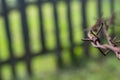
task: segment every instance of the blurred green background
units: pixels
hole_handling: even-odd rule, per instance
[[[33,58],[31,63],[33,75],[32,77],[29,77],[27,73],[26,67],[26,63],[23,61],[21,61],[16,64],[16,68],[17,78],[19,80],[119,80],[119,75],[120,71],[119,67],[120,63],[115,57],[115,55],[113,56],[108,55],[107,57],[99,57],[100,55],[98,51],[92,47],[90,47],[91,55],[91,56],[93,56],[88,59],[85,58],[80,61],[81,66],[79,67],[70,67],[70,59],[69,42],[68,38],[69,34],[68,31],[67,14],[67,7],[65,1],[60,1],[57,3],[57,7],[59,22],[60,37],[61,45],[63,48],[62,52],[62,56],[64,63],[67,67],[67,68],[60,70],[57,68],[56,63],[56,57],[55,53],[51,53],[46,55],[41,55]],[[39,53],[42,49],[40,35],[39,23],[40,25],[38,10],[38,6],[34,4],[32,4],[28,6],[27,5],[26,10],[27,20],[29,29],[30,39],[30,48],[31,52],[35,53]],[[23,56],[25,52],[24,47],[21,25],[21,21],[20,12],[18,9],[15,9],[10,11],[8,15],[9,17],[10,25],[10,29],[12,37],[12,49],[13,47],[15,57],[19,57]],[[47,36],[46,43],[46,47],[51,50],[55,48],[56,47],[55,36],[55,27],[53,17],[53,7],[52,3],[48,2],[46,2],[42,4],[42,8],[44,19],[44,31],[46,38]],[[78,0],[73,0],[71,3],[71,13],[73,28],[74,37],[73,39],[75,44],[82,44],[81,38],[82,40],[83,36],[82,24],[81,9],[81,2]],[[0,15],[0,59],[1,61],[5,61],[9,59],[10,57],[8,47],[8,40],[6,36],[5,26],[4,17]],[[97,0],[88,0],[87,3],[87,15],[88,27],[92,26],[95,22],[97,18]],[[6,64],[1,67],[1,71],[2,79],[5,80],[12,80],[13,77],[10,64]],[[108,17],[111,15],[110,10],[110,5],[109,0],[104,0],[102,3],[102,9],[103,17]],[[80,58],[84,55],[82,46],[78,46],[74,48],[74,53],[78,56],[76,57]],[[17,3],[15,1],[17,0],[6,0],[7,2],[8,7],[15,7]],[[115,1],[115,12],[119,12],[120,10],[119,5],[120,1],[116,0]],[[119,32],[119,27],[115,30]],[[31,0],[30,2],[34,2],[34,0],[33,1]],[[30,0],[26,0],[26,2],[29,1]],[[1,8],[1,3],[0,6]]]

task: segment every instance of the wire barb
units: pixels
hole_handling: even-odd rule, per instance
[[[91,27],[90,31],[89,29],[87,36],[88,34],[88,38],[82,39],[84,41],[90,41],[93,47],[97,48],[101,53],[105,56],[112,51],[113,52],[115,53],[117,58],[120,59],[120,46],[117,45],[117,43],[120,43],[120,40],[116,40],[116,37],[113,38],[113,39],[110,37],[108,32],[109,26],[111,23],[108,24],[107,22],[109,21],[113,21],[109,19],[114,19],[112,18],[113,16],[112,14],[112,17],[106,20],[102,19],[98,19],[96,23],[93,27]],[[105,40],[106,39],[108,43],[106,44],[101,44],[101,40],[99,35],[102,31],[105,36]]]

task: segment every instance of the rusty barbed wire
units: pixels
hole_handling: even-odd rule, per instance
[[[105,57],[110,51],[111,53],[111,51],[115,53],[116,57],[120,60],[120,46],[116,45],[119,43],[120,43],[120,40],[116,40],[116,37],[115,37],[112,39],[109,34],[108,31],[108,30],[110,27],[110,25],[114,24],[115,14],[113,14],[110,18],[105,20],[106,19],[101,18],[96,21],[95,25],[92,26],[89,30],[87,34],[88,38],[82,39],[84,41],[90,41],[93,47],[97,48]],[[102,31],[104,35],[106,40],[108,40],[106,41],[108,42],[103,44],[99,35]]]

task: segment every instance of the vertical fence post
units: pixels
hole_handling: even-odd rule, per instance
[[[60,36],[59,31],[58,18],[57,9],[57,5],[56,7],[57,2],[56,1],[58,0],[52,0],[53,6],[54,17],[55,25],[55,30],[56,38],[57,46],[57,50],[56,55],[57,53],[57,60],[58,66],[60,69],[63,65],[62,56],[60,48],[61,48],[60,45]]]
[[[29,37],[29,33],[28,28],[27,19],[26,10],[25,12],[26,7],[25,0],[18,0],[20,5],[21,18],[22,26],[23,34],[24,42],[26,53],[25,57],[27,66],[28,74],[31,75],[32,75],[31,66],[31,60],[30,47],[29,42],[30,44]]]
[[[72,62],[73,65],[76,64],[77,60],[75,59],[77,59],[75,54],[74,53],[74,48],[73,37],[74,39],[73,34],[73,28],[71,18],[71,7],[70,6],[71,0],[67,0],[67,17],[68,23],[69,33],[70,47],[70,51]]]
[[[114,0],[110,0],[110,11],[112,16],[115,16],[114,11],[114,2],[115,4]],[[111,28],[112,28],[112,37],[116,36],[115,35],[115,31],[114,22],[113,20],[113,24]]]
[[[82,4],[81,3],[82,8],[81,6],[82,10],[81,8],[82,16],[81,14],[82,18],[82,28],[83,30],[87,29],[87,21],[86,12],[86,8],[87,4],[86,6],[87,0],[81,0]],[[89,44],[86,42],[84,42],[83,45],[85,57],[89,57],[90,56],[89,49]],[[87,36],[87,33],[82,33],[84,34],[84,38],[88,37]]]
[[[16,76],[15,65],[16,61],[15,63],[16,59],[15,61],[12,47],[12,41],[10,29],[10,25],[9,22],[7,9],[6,0],[2,0],[2,9],[3,7],[2,11],[3,9],[3,13],[5,24],[5,28],[8,40],[8,45],[10,56],[10,58],[11,62],[10,60],[11,64],[10,62],[12,69],[12,73],[15,78]]]
[[[2,80],[2,65],[0,63],[0,80]],[[1,61],[1,60],[0,59],[0,61]]]
[[[114,11],[114,5],[115,1],[114,0],[110,0],[110,3],[111,13],[115,12]]]
[[[42,11],[42,2],[43,1],[39,0],[38,4],[38,8],[39,10],[38,9],[39,17],[40,21],[39,19],[40,23],[40,30],[41,38],[42,50],[45,51],[46,50],[45,45],[45,38],[44,33],[45,35],[44,31],[43,18],[44,20],[43,16],[44,18]]]
[[[97,3],[98,7],[97,11],[98,9],[97,13],[98,11],[98,18],[102,17],[102,0],[98,0]]]

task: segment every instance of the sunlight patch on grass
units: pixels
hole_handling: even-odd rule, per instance
[[[40,56],[33,58],[32,62],[31,66],[32,64],[32,69],[33,73],[37,75],[37,74],[46,72],[49,71],[47,72],[54,71],[55,71],[57,67],[56,66],[56,61],[57,61],[55,57],[57,57],[53,54],[50,54],[46,55]]]
[[[80,56],[83,56],[84,55],[82,47],[76,47],[74,48],[74,52],[79,60]]]
[[[32,5],[30,6],[28,6],[26,10],[28,24],[29,28],[30,40],[31,52],[36,53],[34,52],[38,52],[42,49],[40,41],[41,41],[40,38],[40,24],[38,10],[38,6]]]
[[[102,13],[104,18],[110,17],[112,13],[111,14],[110,7],[111,7],[109,3],[108,5],[109,2],[103,2],[102,5]]]
[[[12,70],[10,65],[7,64],[3,66],[2,69],[2,76],[3,80],[12,80],[13,76],[12,74]]]
[[[24,62],[18,62],[16,65],[16,69],[17,77],[19,78],[24,78],[29,75],[26,74],[28,74],[27,71],[26,63]],[[21,80],[22,80],[23,79],[21,79]]]
[[[62,58],[65,65],[70,65],[71,61],[70,52],[69,50],[63,50],[62,53]]]
[[[58,8],[57,9],[59,10],[57,10],[59,17],[58,15],[59,22],[59,26],[60,36],[61,46],[64,47],[69,47],[69,34],[68,30],[67,17],[67,11],[66,4],[63,2],[59,2],[57,6]]]
[[[119,9],[120,1],[119,0],[115,0],[115,5],[114,3],[115,8],[115,12],[116,12],[120,13],[120,7]]]
[[[12,46],[14,51],[14,55],[17,57],[23,56],[25,51],[24,50],[24,45],[23,47],[24,43],[23,45],[22,31],[21,26],[21,21],[19,20],[21,20],[20,16],[20,12],[16,10],[12,11],[9,13],[10,29],[12,40]]]
[[[45,39],[46,43],[46,47],[49,49],[51,49],[55,48],[56,43],[55,36],[56,38],[55,34],[56,35],[55,31],[54,20],[53,10],[52,6],[53,8],[52,4],[48,3],[45,3],[42,7],[44,19],[44,33],[46,37],[46,41]]]
[[[1,60],[5,60],[9,58],[8,44],[6,34],[4,21],[3,17],[0,17],[0,58]]]
[[[97,13],[97,1],[88,1],[87,6],[86,4],[87,8],[86,11],[87,15],[88,27],[91,27],[95,22],[98,17],[96,16],[98,16]]]
[[[82,16],[81,11],[81,3],[78,1],[73,1],[71,4],[71,13],[72,23],[73,27],[72,25],[73,29],[73,33],[74,39],[73,38],[74,42],[74,43],[79,44],[77,43],[81,43],[81,39],[83,36],[81,29],[82,31],[82,19],[81,14]]]

